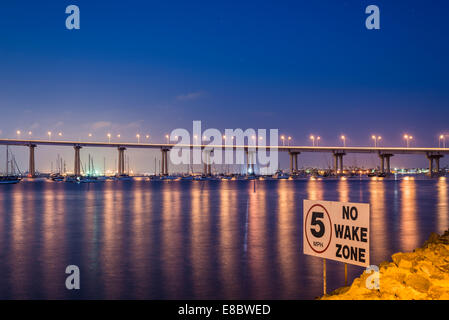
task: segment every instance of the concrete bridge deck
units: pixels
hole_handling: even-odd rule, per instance
[[[430,175],[440,171],[440,160],[444,155],[449,154],[449,148],[400,147],[360,147],[326,146],[278,146],[238,145],[224,144],[220,145],[202,144],[148,143],[108,142],[68,141],[56,140],[5,139],[0,139],[0,145],[19,146],[24,146],[29,147],[30,152],[29,163],[29,172],[30,176],[35,176],[35,149],[38,145],[45,146],[58,146],[73,147],[75,150],[75,156],[74,173],[78,176],[81,174],[80,169],[80,149],[84,147],[90,147],[94,148],[101,147],[117,148],[119,153],[119,158],[118,174],[124,174],[124,151],[128,148],[153,149],[160,149],[162,153],[162,174],[168,175],[168,152],[176,146],[186,148],[198,148],[208,152],[214,148],[219,148],[237,150],[243,149],[246,153],[247,159],[249,160],[248,154],[260,149],[269,150],[275,150],[279,152],[288,152],[290,156],[290,171],[293,175],[298,172],[298,155],[302,153],[317,152],[328,152],[333,154],[334,158],[334,170],[337,175],[343,172],[343,156],[348,153],[375,154],[379,155],[381,172],[390,173],[390,158],[396,154],[421,154],[426,156],[429,161],[429,171]],[[211,163],[205,163],[205,174],[211,174]],[[249,164],[247,160],[248,166],[248,170],[252,166],[252,172],[254,172],[254,163]]]

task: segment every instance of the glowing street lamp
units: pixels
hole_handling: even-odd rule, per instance
[[[47,132],[48,136],[50,142],[51,138],[52,132],[50,131]]]
[[[283,135],[282,134],[281,138],[283,146],[285,146],[285,136]]]
[[[316,142],[316,146],[320,145],[319,144],[319,140],[320,142],[321,138],[319,135],[316,139],[317,141]]]
[[[379,145],[379,143],[382,138],[383,137],[379,136],[372,135],[372,138],[374,142],[374,147],[378,147]]]
[[[341,135],[341,137],[340,137],[343,142],[343,146],[346,147],[346,139],[345,135]]]
[[[311,135],[310,138],[312,141],[312,145],[314,148],[315,144],[315,136],[313,135]]]
[[[30,136],[32,136],[32,131],[29,131],[28,134]]]
[[[111,135],[109,132],[107,135],[108,139],[108,143],[111,143]]]
[[[148,133],[146,136],[145,136],[148,141],[150,137],[150,136]]]
[[[89,133],[88,136],[90,139],[92,137],[92,133]]]
[[[138,145],[140,142],[140,134],[136,134],[137,141]]]
[[[121,134],[117,134],[117,138],[120,139],[121,138]]]
[[[441,149],[441,140],[443,143],[443,148],[446,148],[445,141],[445,135],[440,135],[439,138],[439,146]]]
[[[168,145],[169,143],[169,136],[167,133],[166,136],[165,135],[167,142]]]
[[[292,138],[290,135],[288,138],[288,146],[290,146],[290,142],[292,139]]]
[[[16,133],[18,137],[18,139],[20,139],[21,131],[19,130],[17,130]]]
[[[62,133],[60,131],[58,134],[59,137],[62,137]]]
[[[413,141],[413,136],[406,134],[405,133],[404,138],[406,141],[406,147],[408,148],[410,147],[410,143],[412,139]]]

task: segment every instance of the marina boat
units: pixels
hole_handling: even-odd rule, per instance
[[[11,160],[9,159],[10,153],[8,146],[6,146],[6,173],[4,176],[0,176],[0,184],[15,184],[21,181],[21,176],[15,174],[15,171],[16,167],[18,171],[21,175],[20,169],[18,167],[17,163],[16,163],[14,155],[11,152]],[[8,168],[9,169],[10,168],[12,174],[9,174]]]
[[[281,171],[279,171],[277,172],[273,175],[274,180],[275,179],[289,179],[290,176],[287,174]]]
[[[64,181],[64,176],[58,173],[54,173],[56,174],[51,174],[49,177],[50,180],[58,182]]]
[[[97,182],[99,181],[97,177],[95,176],[83,176],[85,177],[80,177],[80,182],[83,183],[88,183]]]
[[[64,182],[79,183],[81,181],[81,177],[72,175],[73,176],[65,176],[64,181]]]
[[[131,181],[132,179],[133,178],[126,174],[122,174],[120,175],[115,176],[115,180],[124,181]]]
[[[15,184],[21,181],[21,177],[17,176],[9,175],[7,176],[0,176],[0,184]]]
[[[172,176],[169,175],[165,176],[161,176],[160,180],[172,180],[170,181],[176,180],[180,180],[181,178],[177,176]]]

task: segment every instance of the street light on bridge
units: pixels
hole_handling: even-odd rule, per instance
[[[410,147],[410,143],[412,139],[413,141],[413,136],[406,134],[405,133],[404,138],[406,141],[406,147],[408,148]]]
[[[310,139],[312,140],[312,145],[314,148],[315,144],[315,136],[314,135],[310,135]]]
[[[346,147],[346,139],[345,135],[341,135],[341,137],[340,137],[343,142],[343,146]]]
[[[18,137],[18,139],[20,139],[21,131],[19,130],[17,130],[16,133]]]
[[[32,131],[29,131],[28,134],[30,136],[32,136]]]
[[[445,141],[445,135],[440,135],[439,138],[439,146],[441,149],[441,142],[443,142],[443,148],[446,148]]]
[[[372,138],[374,142],[374,147],[378,147],[381,139],[383,138],[380,136],[372,135]]]
[[[290,146],[290,142],[292,139],[292,138],[290,135],[288,138],[288,146]]]
[[[51,139],[51,133],[52,135],[51,131],[49,131],[47,132],[49,140],[50,142]]]
[[[136,134],[137,141],[138,145],[140,142],[140,134]]]
[[[169,136],[167,133],[166,136],[165,136],[167,140],[167,144],[169,144]]]
[[[282,144],[284,147],[285,145],[285,136],[283,135],[281,136]]]
[[[109,132],[107,135],[108,139],[108,143],[111,143],[111,135]]]

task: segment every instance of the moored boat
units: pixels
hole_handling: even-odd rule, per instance
[[[20,182],[22,177],[16,176],[8,175],[10,176],[0,176],[0,184],[15,184]]]

